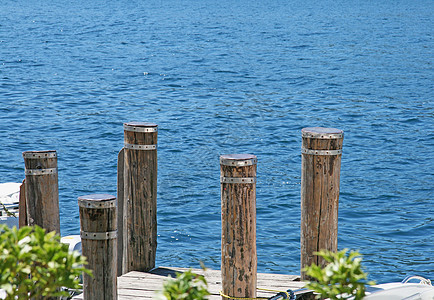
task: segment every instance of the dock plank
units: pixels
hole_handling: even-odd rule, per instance
[[[118,278],[118,300],[143,299],[152,299],[156,296],[156,292],[162,289],[164,281],[170,276],[174,278],[178,272],[183,272],[189,270],[189,268],[169,267],[160,267],[147,272],[142,272],[132,271],[123,275]],[[292,275],[258,273],[257,280],[258,292],[257,297],[271,297],[279,291],[286,291],[287,289],[298,290],[303,288],[306,283],[300,281],[300,276]],[[205,271],[201,269],[192,269],[193,273],[204,275],[208,283],[208,289],[211,294],[208,298],[210,300],[221,300],[220,292],[221,288],[221,274],[220,270],[216,270],[206,269]],[[296,294],[306,299],[312,294],[308,291],[304,290],[302,291],[296,291]],[[76,300],[83,299],[82,294],[72,298]],[[274,291],[264,291],[259,289],[262,288]]]

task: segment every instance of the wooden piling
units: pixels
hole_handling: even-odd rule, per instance
[[[27,209],[26,205],[25,186],[25,178],[20,186],[19,201],[19,228],[23,227],[27,225]]]
[[[337,251],[338,213],[340,173],[343,139],[343,131],[338,129],[332,128],[313,127],[302,129],[302,164],[301,187],[301,269],[314,263],[324,266],[326,262],[321,258],[313,253],[322,250]],[[308,280],[307,276],[302,272],[301,280]]]
[[[55,150],[49,150],[47,151],[29,151],[23,152],[23,156],[25,165],[25,188],[27,215],[27,219],[26,224],[31,226],[36,225],[45,228],[47,232],[54,231],[60,234],[59,200],[58,185],[57,154]]]
[[[93,278],[84,272],[83,276],[83,294],[85,300],[100,299],[108,300],[117,299],[117,216],[116,197],[105,194],[95,194],[83,196],[78,198],[82,246],[82,253],[87,259],[88,263],[87,268],[91,269],[93,273]]]
[[[222,239],[222,259],[221,263],[222,281],[222,293],[231,297],[256,298],[257,276],[256,228],[256,173],[257,159],[255,155],[246,154],[220,155],[221,179]]]
[[[120,276],[124,274],[123,269],[124,245],[124,237],[126,238],[127,235],[124,236],[124,226],[127,222],[125,211],[124,207],[127,203],[124,199],[124,149],[122,148],[118,154],[117,175],[117,205],[118,209],[117,220],[118,231],[117,248],[117,260],[118,258],[117,267],[117,275]]]
[[[122,262],[122,273],[133,271],[148,271],[155,267],[157,240],[157,145],[158,126],[153,123],[132,122],[124,124],[124,192],[123,219],[125,220],[123,226],[123,233],[124,252]]]

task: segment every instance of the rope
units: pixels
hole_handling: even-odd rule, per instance
[[[259,290],[274,292],[279,293],[277,294],[282,294],[284,297],[285,295],[287,296],[283,299],[290,299],[292,300],[291,296],[294,294],[293,293],[291,290],[285,291],[281,291],[268,289],[260,288],[256,288]],[[292,292],[291,293],[291,295],[290,294],[288,291]]]
[[[271,292],[275,292],[279,294],[275,295],[277,296],[280,294],[286,298],[283,299],[295,300],[295,295],[293,291],[289,289],[286,291],[273,290],[269,289],[261,288],[257,288],[257,290],[267,291]],[[221,291],[220,292],[220,296],[221,296],[228,299],[239,300],[248,300],[267,299],[274,299],[275,296],[274,296],[270,298],[262,297],[253,298],[243,297],[234,297],[226,295]]]
[[[234,297],[226,295],[221,291],[220,292],[220,296],[224,297],[228,299],[241,300],[250,300],[263,299],[267,299],[269,298],[261,297],[256,298],[240,297]]]

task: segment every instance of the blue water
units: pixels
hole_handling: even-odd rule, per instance
[[[408,273],[434,279],[434,256],[433,153],[434,149],[433,64],[434,1],[429,0],[349,1],[246,1],[172,0],[126,1],[22,1],[1,0],[0,8],[0,182],[21,181],[25,175],[21,151],[53,149],[58,150],[61,230],[63,235],[79,233],[77,197],[98,192],[116,194],[116,155],[123,145],[123,121],[147,121],[159,124],[158,223],[157,265],[198,267],[201,259],[209,268],[220,269],[220,211],[219,154],[250,153],[258,155],[257,214],[258,268],[260,272],[299,274],[301,128],[313,126],[335,127],[345,131],[342,161],[338,248],[357,249],[364,253],[364,267],[377,282],[399,281]]]

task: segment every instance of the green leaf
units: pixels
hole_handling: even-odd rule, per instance
[[[34,298],[42,296],[46,297],[67,296],[66,292],[60,290],[60,286],[72,289],[80,289],[78,277],[84,272],[92,275],[91,271],[83,267],[86,263],[86,259],[77,253],[69,253],[68,246],[60,243],[60,237],[53,232],[47,233],[43,229],[38,226],[32,227],[14,228],[10,229],[5,226],[0,226],[0,287],[7,291],[7,299],[27,299],[30,292]]]
[[[205,277],[194,273],[190,270],[183,273],[177,273],[176,279],[169,277],[167,281],[163,285],[163,290],[157,293],[156,299],[196,300],[208,299],[205,297],[210,294],[207,289],[207,283]]]
[[[306,274],[316,280],[308,283],[306,287],[313,290],[318,293],[317,298],[343,299],[353,295],[355,300],[361,299],[365,296],[366,284],[371,285],[376,283],[372,282],[366,282],[367,277],[367,273],[364,272],[361,266],[362,259],[360,253],[352,251],[347,255],[348,249],[345,249],[336,253],[328,251],[320,251],[314,254],[322,257],[325,261],[330,262],[323,268],[315,264],[305,268],[303,270]]]

